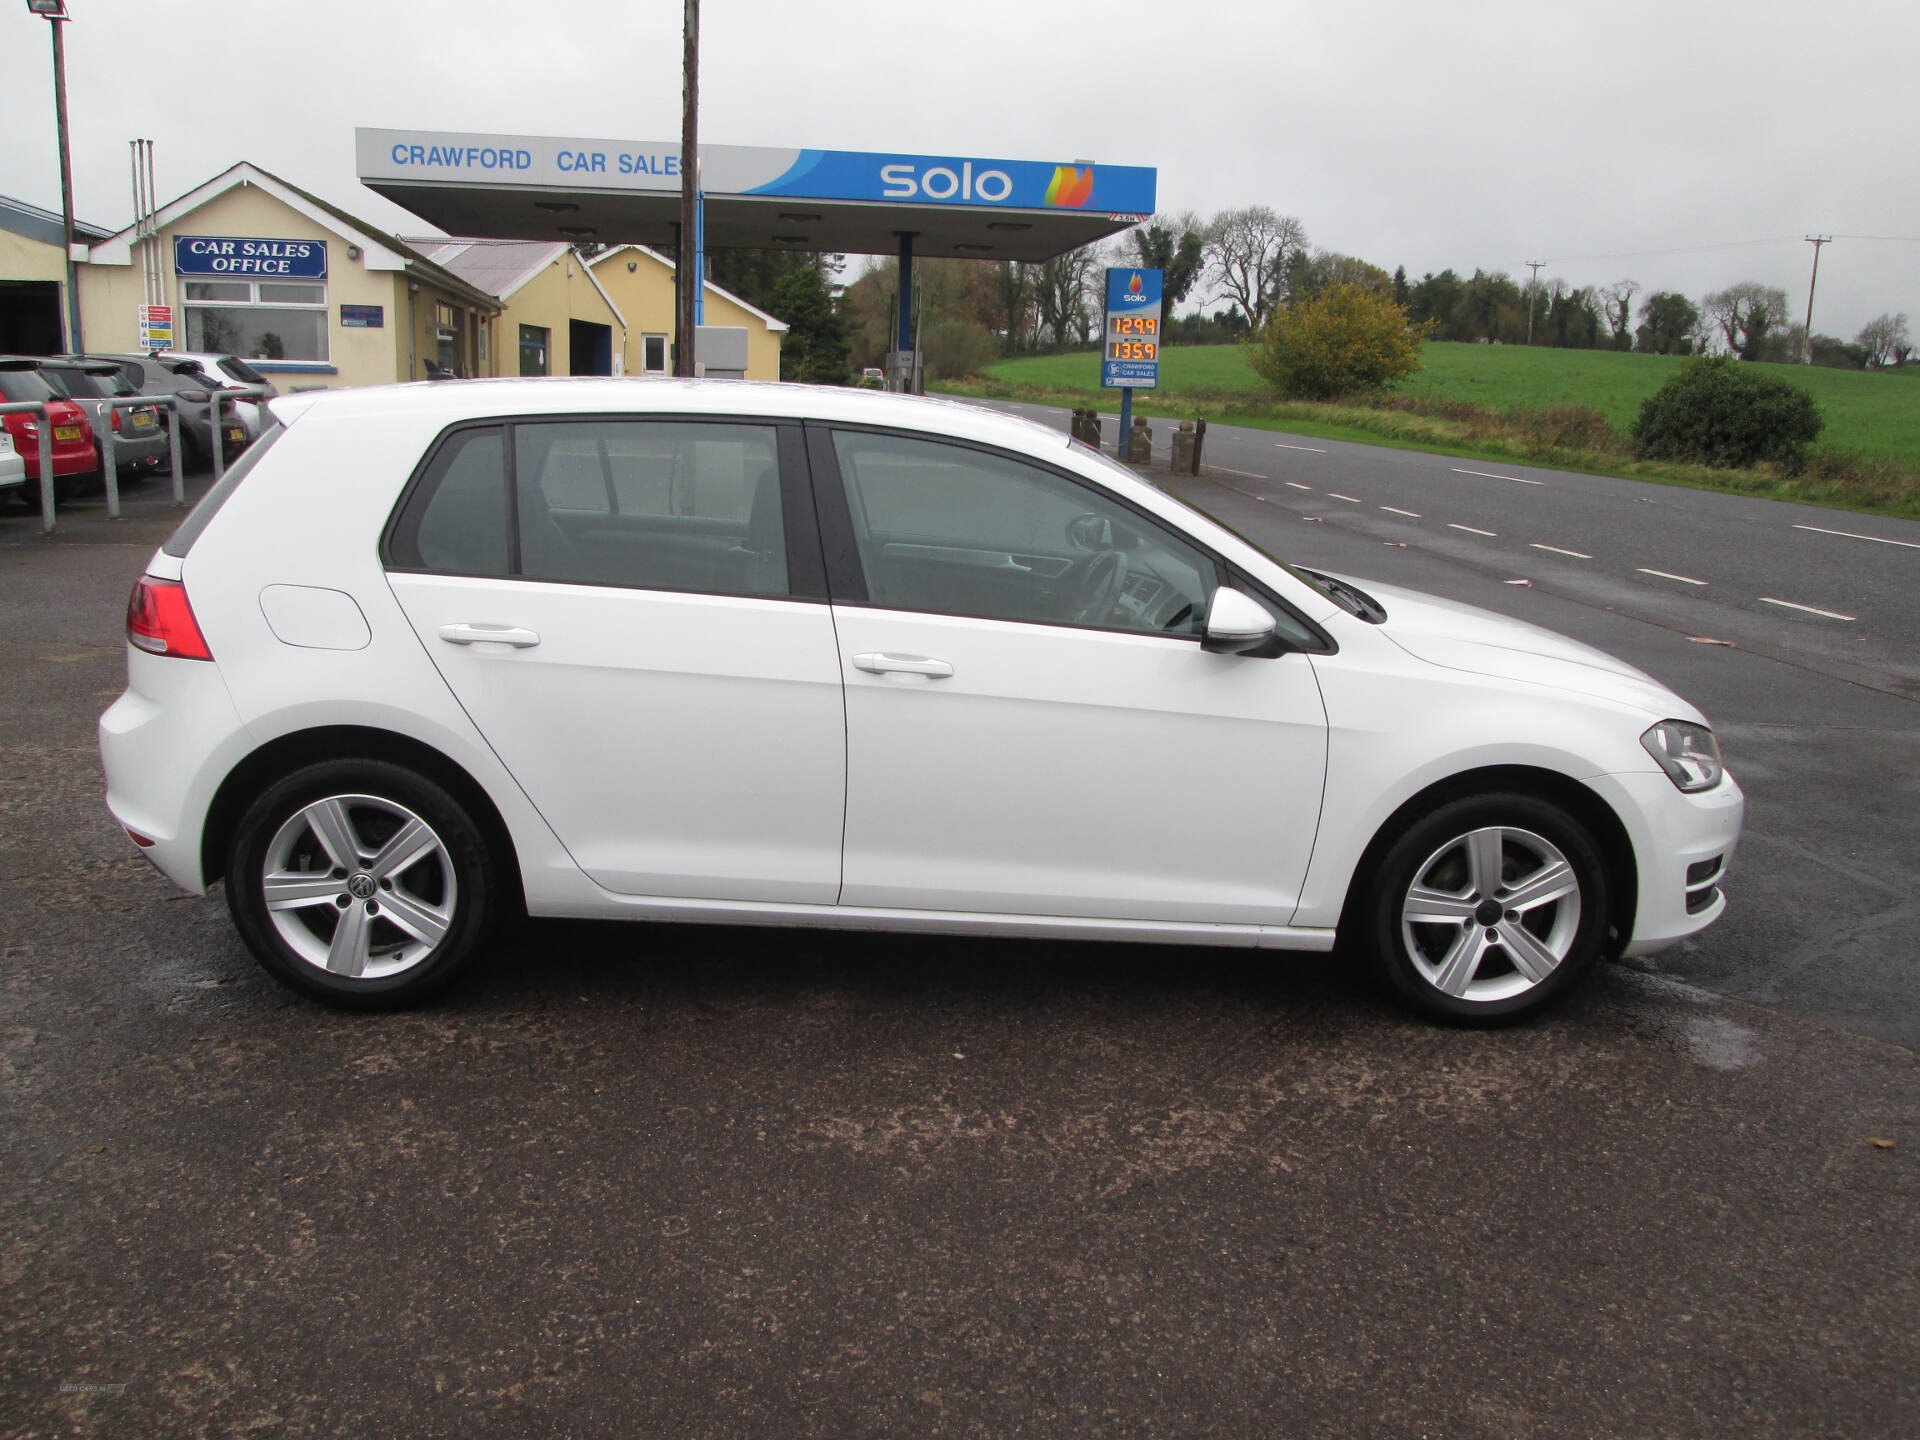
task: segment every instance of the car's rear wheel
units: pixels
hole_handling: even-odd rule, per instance
[[[1451,801],[1414,822],[1390,845],[1373,874],[1364,912],[1363,944],[1392,987],[1418,1010],[1442,1018],[1471,1021],[1511,1020],[1541,1009],[1570,991],[1600,956],[1608,932],[1610,897],[1606,864],[1588,829],[1565,808],[1525,794],[1498,794]]]
[[[229,908],[243,938],[269,974],[307,996],[350,1009],[396,1008],[419,1001],[448,984],[469,962],[491,927],[500,889],[496,864],[474,819],[446,789],[407,768],[384,761],[340,760],[312,764],[271,786],[249,807],[236,828],[225,871]]]

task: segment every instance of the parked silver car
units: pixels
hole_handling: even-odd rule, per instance
[[[165,417],[157,406],[109,407],[108,399],[141,394],[113,362],[54,356],[41,364],[39,370],[56,391],[85,409],[98,435],[100,413],[105,410],[106,428],[112,439],[113,459],[117,475],[122,479],[147,476],[170,469],[172,451]],[[106,456],[99,456],[104,469]]]

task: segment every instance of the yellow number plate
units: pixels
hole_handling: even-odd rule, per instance
[[[76,425],[64,425],[54,427],[53,434],[56,441],[71,441],[81,439],[85,432],[84,427]]]
[[[154,428],[157,424],[157,418],[153,413],[145,411],[136,411],[133,415],[133,426],[137,429]]]
[[[245,432],[243,427],[233,426],[227,428],[226,435],[228,441],[234,443],[242,443],[245,439]]]

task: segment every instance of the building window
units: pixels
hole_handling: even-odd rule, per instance
[[[643,374],[666,374],[668,370],[668,337],[663,334],[648,334],[643,337]]]
[[[329,362],[329,324],[325,282],[236,279],[200,280],[183,278],[187,349],[271,361]]]
[[[547,328],[521,325],[519,330],[520,374],[524,376],[543,376],[549,373],[548,351],[549,343],[549,332]]]

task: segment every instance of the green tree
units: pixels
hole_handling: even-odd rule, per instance
[[[1206,266],[1203,231],[1196,218],[1190,214],[1172,217],[1168,224],[1150,224],[1136,228],[1127,235],[1136,261],[1142,268],[1163,270],[1164,305],[1168,310],[1186,299]]]
[[[1254,336],[1248,357],[1252,368],[1282,397],[1323,399],[1380,388],[1421,367],[1421,337],[1405,309],[1393,301],[1389,293],[1336,283],[1315,297],[1277,310]]]
[[[790,270],[773,283],[765,308],[790,326],[781,346],[781,379],[813,383],[846,384],[850,380],[848,361],[850,347],[843,319],[825,280],[815,268],[808,266]]]
[[[1641,307],[1641,324],[1635,332],[1635,349],[1642,353],[1685,355],[1693,352],[1695,334],[1702,322],[1700,311],[1686,296],[1677,292],[1659,291],[1649,295]]]

